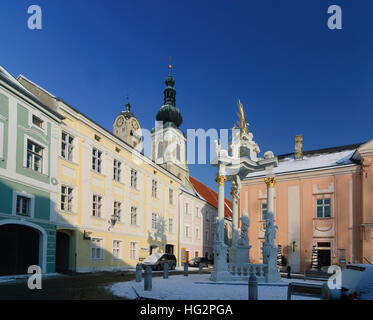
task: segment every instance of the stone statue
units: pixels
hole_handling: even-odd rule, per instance
[[[265,239],[266,243],[268,243],[272,245],[274,245],[274,240],[276,236],[277,230],[276,230],[278,227],[274,225],[273,216],[273,214],[269,213],[267,215],[266,230],[265,235]]]
[[[239,241],[239,245],[244,246],[248,246],[249,244],[248,234],[248,230],[250,225],[250,220],[249,220],[247,212],[244,210],[241,219],[241,232]]]
[[[224,224],[224,221],[219,221],[219,218],[217,217],[215,218],[214,227],[214,241],[219,242],[224,242],[224,234],[221,233],[224,232],[224,226],[221,225]]]

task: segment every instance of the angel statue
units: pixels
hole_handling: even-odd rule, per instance
[[[246,115],[244,111],[242,103],[241,103],[239,99],[238,102],[239,113],[237,113],[239,119],[240,120],[236,122],[241,130],[241,138],[243,134],[247,134],[248,132],[248,123],[246,119]]]

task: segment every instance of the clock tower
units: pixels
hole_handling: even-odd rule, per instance
[[[125,110],[120,113],[116,118],[113,125],[113,133],[119,138],[127,143],[133,147],[137,147],[141,143],[142,135],[141,128],[139,122],[131,111],[131,106],[128,99],[125,106]]]

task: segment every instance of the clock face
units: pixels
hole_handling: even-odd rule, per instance
[[[123,117],[119,117],[117,121],[117,126],[122,126],[122,125],[124,121]]]

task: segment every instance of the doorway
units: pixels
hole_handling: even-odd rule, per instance
[[[63,273],[68,271],[69,269],[69,265],[70,243],[70,236],[64,232],[58,231],[57,230],[56,243],[56,272],[58,272]]]
[[[39,231],[27,226],[16,224],[6,224],[0,226],[0,250],[2,257],[0,265],[0,275],[5,275],[26,274],[30,265],[39,265],[39,249],[40,235]]]

